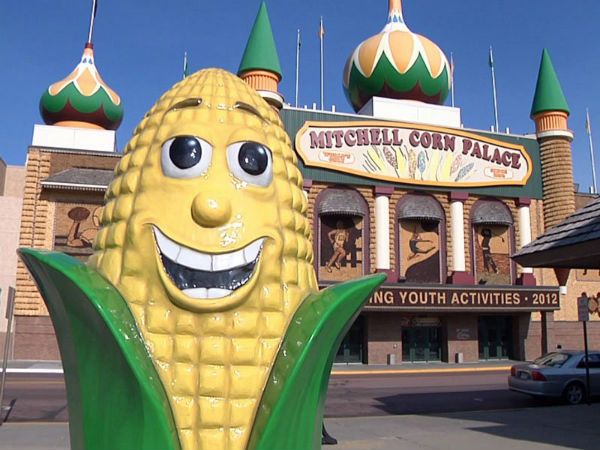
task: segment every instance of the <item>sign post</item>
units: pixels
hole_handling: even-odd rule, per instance
[[[11,406],[5,407],[3,405],[3,399],[9,353],[13,318],[14,314],[14,301],[15,291],[13,287],[9,287],[7,297],[6,317],[8,320],[6,334],[4,345],[4,350],[2,364],[2,372],[0,380],[0,413],[6,410],[10,410]],[[3,420],[0,420],[0,425],[2,424]]]
[[[590,384],[589,361],[588,342],[587,327],[587,323],[589,319],[589,300],[586,294],[584,292],[581,297],[578,298],[578,313],[579,319],[583,324],[584,343],[585,355],[586,384],[586,400],[588,405],[591,405],[590,396]]]

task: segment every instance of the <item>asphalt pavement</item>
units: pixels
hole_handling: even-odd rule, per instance
[[[410,415],[360,418],[338,418],[325,420],[328,431],[338,439],[338,445],[322,447],[326,450],[495,450],[503,449],[518,450],[547,450],[570,449],[595,450],[600,447],[600,429],[596,423],[600,414],[600,404],[574,406],[559,406],[496,411],[481,411],[426,415]],[[8,423],[0,426],[0,450],[69,450],[68,427],[65,423],[30,423]]]
[[[329,432],[339,440],[338,445],[324,448],[335,450],[455,450],[494,450],[498,449],[523,450],[575,449],[590,450],[600,449],[600,428],[596,425],[600,414],[600,403],[576,406],[564,406],[557,402],[541,402],[507,390],[506,378],[510,362],[454,365],[436,364],[385,366],[335,366],[330,382],[326,408],[326,425]],[[65,389],[59,364],[29,364],[22,362],[9,370],[5,404],[12,398],[17,400],[8,422],[0,426],[0,450],[67,450],[69,446]]]

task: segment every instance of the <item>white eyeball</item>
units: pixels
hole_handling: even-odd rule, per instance
[[[259,186],[266,187],[271,183],[273,174],[272,153],[265,145],[256,142],[248,141],[231,144],[227,149],[227,159],[230,171],[237,178],[242,181]]]
[[[212,159],[212,146],[202,139],[194,136],[178,136],[168,140],[163,144],[161,154],[161,164],[163,172],[166,176],[173,178],[191,178],[199,176],[207,172]]]

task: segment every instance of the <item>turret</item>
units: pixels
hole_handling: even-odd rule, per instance
[[[280,63],[265,2],[262,2],[248,40],[238,71],[238,76],[254,89],[273,107],[278,111],[282,108],[284,99],[277,89],[282,78]]]
[[[568,118],[570,111],[559,81],[551,61],[548,51],[544,49],[542,56],[531,113],[531,117],[535,122],[537,139],[539,143],[542,169],[544,224],[546,230],[558,223],[575,211],[575,203],[571,147],[573,134],[568,127]]]

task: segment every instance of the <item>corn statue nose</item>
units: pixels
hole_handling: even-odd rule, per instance
[[[320,448],[322,416],[328,377],[335,354],[347,330],[385,275],[373,275],[318,291],[312,260],[309,225],[297,160],[276,112],[251,88],[235,76],[219,69],[206,69],[189,76],[164,94],[141,122],[127,146],[107,193],[101,228],[94,244],[95,252],[86,265],[62,253],[20,249],[19,254],[39,287],[53,322],[63,362],[67,389],[72,449],[199,450],[306,450]],[[239,133],[248,128],[254,135],[269,134],[269,144],[229,145],[226,157],[218,153],[219,147],[204,136],[181,138],[174,147],[168,126],[175,120],[188,125],[188,129],[205,124],[207,129],[226,127]],[[172,292],[196,303],[210,305],[240,297],[231,307],[199,312],[171,301]],[[226,249],[206,237],[236,218],[238,222]],[[271,207],[254,208],[257,196],[269,191]],[[251,204],[243,217],[231,206]],[[281,214],[292,214],[297,220],[280,221]],[[236,204],[231,199],[232,183],[236,183]],[[271,164],[287,170],[268,171]],[[214,182],[215,173],[225,182]]]

